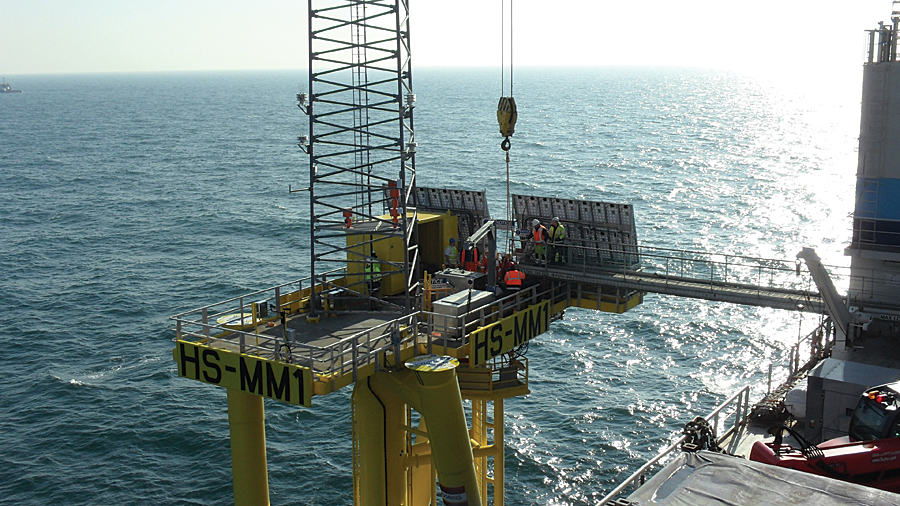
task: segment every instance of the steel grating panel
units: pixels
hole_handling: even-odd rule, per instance
[[[418,189],[428,195],[427,199],[419,199],[419,209],[443,212],[450,212],[458,217],[458,239],[463,242],[482,225],[486,219],[490,219],[485,192],[436,188],[418,187]]]
[[[608,222],[606,215],[606,204],[599,202],[590,202],[591,206],[593,221],[596,223],[604,224]]]
[[[419,187],[415,187],[416,196],[416,200],[420,207],[429,207],[430,198],[429,194],[426,189]]]
[[[630,268],[640,268],[640,262],[633,208],[630,204],[602,202],[519,195],[513,195],[512,200],[517,225],[520,230],[530,230],[532,221],[537,218],[548,228],[553,217],[559,217],[567,229],[567,241],[570,261],[576,261],[580,264],[604,268],[624,265]]]

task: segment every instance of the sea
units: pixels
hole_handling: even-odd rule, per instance
[[[173,355],[172,314],[309,275],[309,223],[307,194],[288,191],[308,186],[309,158],[295,145],[309,123],[296,103],[296,93],[307,90],[305,71],[25,75],[7,77],[21,93],[0,96],[0,504],[43,505],[159,504],[216,505],[233,502],[225,390],[178,377]],[[792,260],[802,246],[814,247],[828,265],[848,266],[843,250],[850,240],[860,117],[861,67],[792,75],[675,67],[516,68],[514,90],[520,116],[509,153],[512,193],[632,203],[641,245]],[[591,505],[676,437],[684,423],[707,412],[746,384],[757,398],[766,392],[770,365],[776,383],[786,376],[787,349],[819,321],[816,315],[649,294],[641,305],[621,316],[572,308],[528,349],[531,394],[506,401],[506,505]],[[421,186],[486,190],[492,215],[505,218],[506,167],[494,116],[502,82],[499,70],[487,68],[424,68],[415,70],[417,167]],[[266,429],[271,502],[275,505],[352,505],[350,389],[346,388],[303,408],[266,401]]]

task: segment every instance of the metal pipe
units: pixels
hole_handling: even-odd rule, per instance
[[[227,388],[228,419],[229,421],[235,506],[265,506],[269,504],[265,439],[265,418],[263,400],[261,396]]]

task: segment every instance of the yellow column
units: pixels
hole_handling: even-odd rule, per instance
[[[406,362],[406,370],[391,372],[379,372],[368,378],[371,389],[383,400],[395,396],[411,406],[421,414],[427,423],[433,461],[442,490],[444,506],[479,506],[483,505],[476,475],[467,424],[455,370],[458,362],[455,358],[426,355]],[[396,448],[393,452],[387,451],[385,457],[388,476],[392,474],[391,468],[401,466],[405,474],[405,462],[402,458],[392,463],[393,454],[404,457]],[[392,486],[388,478],[388,503],[392,506],[399,503],[392,502]],[[392,425],[389,420],[385,426],[385,433],[390,434]],[[405,436],[403,428],[398,426],[396,430]]]
[[[269,501],[265,439],[265,421],[263,397],[231,389],[227,389],[228,414],[230,431],[234,497],[235,506],[269,506]]]
[[[406,362],[407,369],[413,370],[416,382],[409,382],[418,387],[419,407],[415,406],[424,417],[428,425],[433,458],[442,492],[444,505],[482,506],[481,496],[475,471],[472,449],[468,437],[468,430],[455,369],[459,362],[449,357],[423,356]]]
[[[494,415],[493,416],[493,444],[496,450],[494,457],[494,486],[493,490],[494,496],[494,506],[504,506],[505,478],[505,452],[504,429],[504,401],[501,397],[493,400]]]
[[[353,428],[359,455],[353,455],[357,461],[356,492],[355,505],[360,506],[368,506],[385,505],[400,506],[408,503],[406,496],[407,487],[405,466],[406,434],[402,427],[406,425],[406,406],[397,396],[375,385],[370,388],[368,379],[356,383],[353,394],[354,410]]]
[[[354,482],[354,505],[361,506],[386,505],[385,472],[385,441],[384,406],[369,389],[367,379],[355,383],[352,396],[353,408],[353,434],[357,451],[353,454],[355,471]]]

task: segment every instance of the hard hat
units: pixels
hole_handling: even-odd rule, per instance
[[[455,243],[456,241],[456,239],[454,238],[450,238],[449,242],[451,243]]]
[[[540,225],[540,221],[538,219],[534,219],[532,223],[533,226],[535,227],[539,225]]]
[[[556,222],[558,223],[560,221],[558,217],[554,217],[552,220],[552,222]]]

